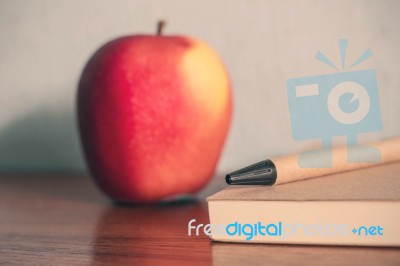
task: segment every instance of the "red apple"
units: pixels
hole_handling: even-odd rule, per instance
[[[85,67],[80,80],[78,92],[78,115],[82,144],[91,173],[102,190],[113,199],[126,202],[145,203],[155,202],[179,194],[193,193],[205,186],[214,173],[230,124],[232,108],[232,93],[227,73],[217,54],[203,42],[187,36],[162,36],[160,29],[158,35],[136,35],[119,38],[104,45],[93,55]]]

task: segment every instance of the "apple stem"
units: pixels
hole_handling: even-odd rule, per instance
[[[162,35],[164,27],[166,23],[164,20],[160,20],[159,22],[158,20],[157,27],[157,35]]]

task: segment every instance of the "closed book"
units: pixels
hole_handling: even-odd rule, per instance
[[[400,246],[400,163],[394,163],[377,166],[285,184],[272,186],[230,186],[208,198],[209,213],[211,228],[211,238],[216,241],[232,242],[298,244],[339,245],[384,246]]]

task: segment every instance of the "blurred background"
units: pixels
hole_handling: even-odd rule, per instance
[[[154,35],[158,19],[164,19],[168,22],[164,34],[190,35],[208,42],[219,54],[229,71],[234,90],[234,112],[233,121],[217,172],[223,173],[268,157],[301,151],[311,145],[318,144],[320,140],[300,142],[294,141],[292,137],[285,84],[288,78],[334,73],[341,70],[331,69],[315,59],[315,54],[319,50],[329,57],[335,65],[340,65],[340,57],[337,41],[344,38],[349,40],[347,56],[349,62],[353,62],[369,47],[374,55],[354,69],[358,70],[374,68],[377,72],[383,127],[383,131],[361,135],[364,139],[378,139],[400,134],[400,31],[400,1],[304,1],[286,0],[282,1],[262,0],[231,1],[225,0],[186,1],[182,0],[156,1],[106,1],[102,0],[92,1],[8,1],[0,0],[0,171],[75,172],[82,173],[87,171],[80,146],[76,124],[75,105],[77,83],[85,63],[98,47],[116,37],[141,33]]]

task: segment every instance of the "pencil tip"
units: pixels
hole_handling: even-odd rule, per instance
[[[265,160],[238,170],[231,173],[227,174],[225,180],[228,185],[273,185],[277,179],[276,170],[275,166],[271,160]]]
[[[227,174],[225,178],[227,184],[230,185],[231,183],[231,178],[230,174]]]

